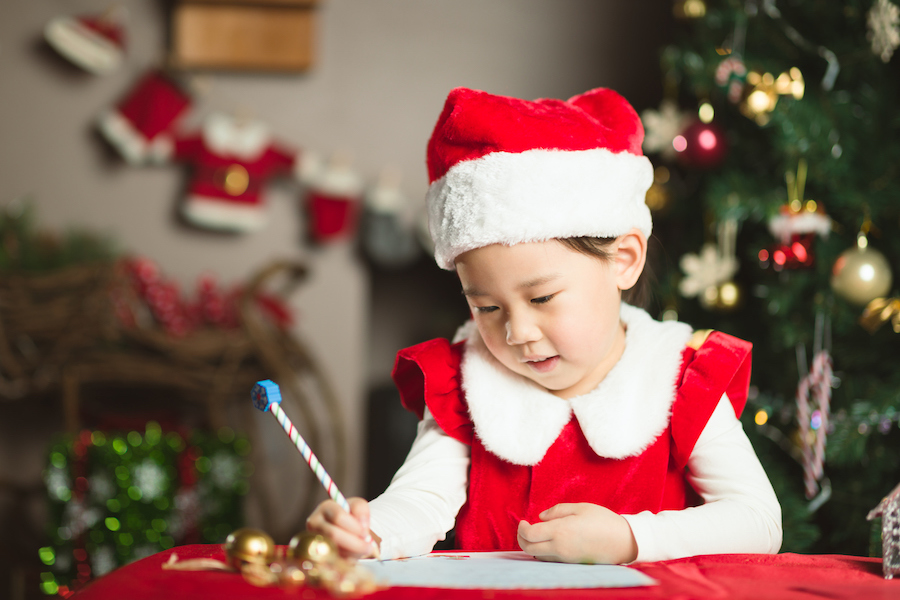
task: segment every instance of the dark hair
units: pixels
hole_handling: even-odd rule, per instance
[[[613,256],[607,249],[617,238],[606,238],[583,236],[584,237],[561,238],[557,240],[570,249],[583,254],[608,261],[613,261]],[[642,272],[634,286],[622,292],[622,300],[631,305],[645,309],[651,297],[650,284],[653,276],[648,261],[647,261]]]

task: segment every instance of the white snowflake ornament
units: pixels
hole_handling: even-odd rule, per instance
[[[867,13],[867,23],[869,31],[867,36],[871,43],[872,50],[885,63],[889,62],[895,49],[900,47],[900,9],[888,0],[878,0]]]
[[[145,502],[149,502],[161,496],[166,487],[166,474],[164,468],[151,459],[146,459],[134,469],[134,477],[135,485],[140,489],[142,498]]]
[[[680,261],[680,265],[685,274],[679,285],[679,292],[686,297],[695,297],[711,287],[716,287],[732,278],[739,268],[735,256],[721,253],[716,244],[707,243],[702,248],[699,254],[685,254]]]
[[[684,131],[689,119],[687,113],[680,110],[674,101],[664,100],[658,110],[648,109],[644,111],[641,116],[645,130],[645,136],[643,142],[643,150],[648,153],[660,153],[663,157],[668,159],[674,157],[676,152],[673,146],[673,140]]]

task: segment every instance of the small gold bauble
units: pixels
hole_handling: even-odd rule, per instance
[[[892,275],[889,263],[881,253],[869,247],[854,246],[841,254],[835,262],[832,268],[831,286],[834,292],[849,302],[858,305],[864,305],[876,298],[885,296],[891,289]]]
[[[677,0],[673,6],[673,13],[676,18],[683,19],[697,19],[706,15],[706,3],[702,0]]]
[[[303,570],[297,566],[293,565],[286,565],[279,574],[279,583],[286,587],[296,587],[302,585],[306,582],[307,577]]]
[[[262,565],[266,565],[274,558],[275,544],[272,538],[261,530],[250,528],[241,528],[229,534],[225,541],[224,548],[228,564],[239,571],[245,562]]]
[[[741,301],[741,297],[740,288],[733,282],[728,281],[720,285],[718,289],[718,298],[716,308],[723,311],[731,311],[738,307]]]
[[[333,543],[323,535],[310,532],[304,532],[296,535],[289,541],[288,554],[289,558],[298,562],[308,561],[314,564],[329,564],[335,562],[339,557],[337,549]]]
[[[716,310],[726,312],[734,310],[740,305],[742,299],[741,288],[731,280],[717,285],[710,286],[699,295],[700,304],[707,310]]]
[[[651,211],[657,212],[667,208],[671,199],[671,194],[664,184],[654,182],[647,191],[645,195],[645,203]]]

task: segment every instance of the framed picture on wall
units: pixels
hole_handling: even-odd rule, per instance
[[[310,68],[314,62],[315,33],[317,0],[175,0],[170,17],[170,65],[175,68],[188,69],[301,72]]]

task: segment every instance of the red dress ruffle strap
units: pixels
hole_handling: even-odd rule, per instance
[[[689,347],[685,349],[681,376],[678,382],[676,398],[672,406],[671,429],[673,442],[672,455],[679,467],[685,466],[699,437],[709,420],[723,394],[727,395],[733,406],[736,416],[740,417],[747,399],[751,370],[751,343],[714,330],[697,350]]]
[[[457,440],[468,445],[472,444],[474,429],[461,386],[461,361],[464,342],[451,345],[448,340],[440,338],[427,341],[400,351],[397,355],[392,373],[392,377],[400,393],[402,405],[422,419],[426,405],[441,429],[447,434]]]

